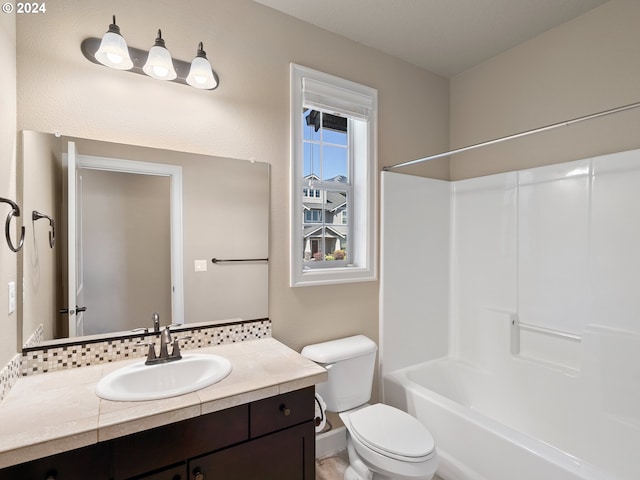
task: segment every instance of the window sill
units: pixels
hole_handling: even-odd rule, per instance
[[[369,268],[347,267],[341,268],[325,268],[314,270],[308,269],[293,275],[291,287],[299,287],[350,283],[376,281],[377,277],[376,272]]]

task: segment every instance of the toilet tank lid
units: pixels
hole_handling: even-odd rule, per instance
[[[301,355],[317,363],[327,364],[372,353],[377,350],[377,344],[363,334],[306,346],[301,350]]]

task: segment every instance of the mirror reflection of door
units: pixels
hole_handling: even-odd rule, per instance
[[[68,173],[67,177],[68,269],[67,293],[68,329],[70,336],[89,335],[131,330],[144,326],[151,326],[152,313],[159,313],[163,325],[182,323],[181,236],[181,180],[180,167],[98,157],[87,157],[76,152],[74,142],[69,142],[67,160]]]
[[[130,330],[142,326],[150,326],[152,313],[158,312],[163,325],[171,324],[171,314],[170,178],[166,176],[84,169],[80,169],[82,180],[81,221],[82,267],[77,270],[83,272],[83,296],[87,310],[84,314],[84,335]]]
[[[67,305],[61,313],[67,312],[68,318],[68,332],[69,336],[83,335],[84,329],[83,325],[85,308],[84,304],[83,285],[82,242],[81,230],[82,194],[82,177],[77,168],[77,157],[75,145],[72,141],[69,145],[67,160],[67,225],[68,239],[75,239],[75,241],[67,241],[68,251]]]

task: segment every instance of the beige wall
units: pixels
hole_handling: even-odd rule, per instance
[[[23,131],[20,142],[22,160],[17,182],[18,197],[21,207],[24,211],[25,240],[23,248],[18,256],[18,278],[22,278],[23,291],[18,290],[19,317],[23,319],[21,344],[25,344],[41,324],[43,328],[42,338],[47,339],[55,338],[53,319],[57,318],[57,300],[59,280],[56,276],[56,252],[60,252],[60,205],[56,200],[59,194],[56,179],[61,179],[61,174],[55,170],[61,167],[55,159],[55,152],[59,151],[59,140],[51,135],[45,135],[37,132]],[[52,249],[49,244],[49,234],[51,230],[47,219],[32,220],[31,214],[34,210],[58,220],[56,231],[59,243]]]
[[[0,18],[0,197],[16,200],[16,80],[16,25],[14,16],[2,14]],[[1,235],[0,243],[0,369],[15,355],[17,348],[17,313],[7,315],[8,295],[7,284],[11,281],[16,281],[16,273],[17,263],[16,254],[9,250],[4,240],[4,222],[10,210],[9,206],[5,204],[0,204]]]
[[[640,3],[636,0],[612,0],[604,5],[506,52],[453,78],[451,82],[451,147],[455,148],[640,101]],[[451,179],[460,179],[572,160],[640,147],[640,109],[629,111],[527,137],[453,157],[451,163]]]
[[[289,165],[289,63],[294,62],[379,89],[379,166],[396,163],[448,148],[448,81],[418,68],[299,21],[247,0],[231,0],[182,2],[63,0],[47,6],[47,14],[18,18],[18,128],[113,141],[229,157],[252,159],[271,163],[270,286],[269,310],[274,336],[297,350],[309,343],[362,332],[378,340],[378,282],[291,289],[288,285]],[[80,42],[87,36],[101,36],[114,13],[130,46],[149,49],[159,26],[174,57],[190,61],[200,40],[220,78],[220,87],[214,92],[203,92],[175,84],[164,84],[138,75],[110,70],[88,62],[80,53]],[[447,162],[421,167],[421,171],[443,179],[449,175]]]

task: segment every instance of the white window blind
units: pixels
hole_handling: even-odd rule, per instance
[[[374,106],[374,96],[361,94],[352,90],[348,90],[307,77],[302,77],[302,100],[304,105],[326,111],[339,113],[346,116],[363,120],[368,120]]]

